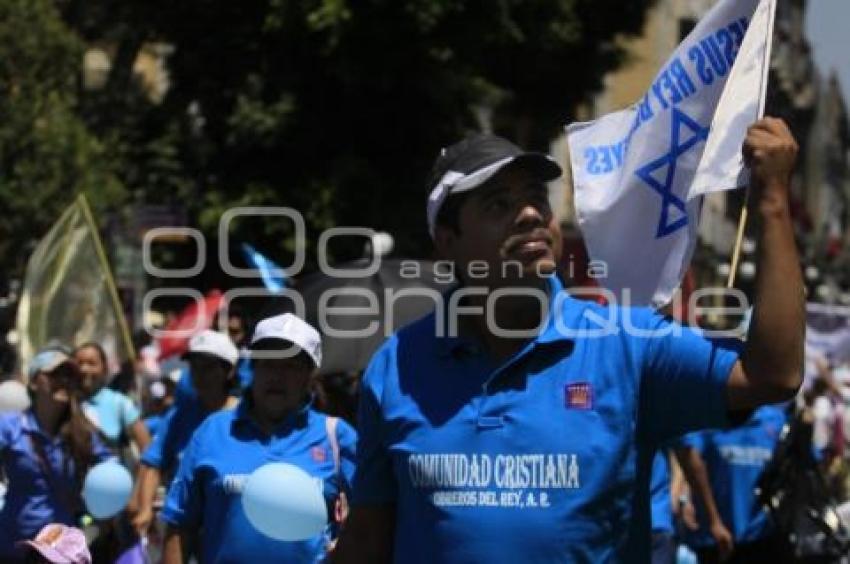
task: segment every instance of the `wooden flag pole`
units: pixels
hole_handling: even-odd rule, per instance
[[[733,249],[731,265],[727,283],[727,288],[731,288],[734,287],[735,279],[740,257],[740,253],[748,216],[748,211],[749,189],[747,191],[747,196],[741,211],[735,244]]]
[[[117,286],[113,277],[108,259],[100,238],[98,227],[85,195],[81,193],[78,197],[78,201],[86,221],[91,232],[99,262],[104,273],[108,292],[118,321],[120,333],[131,362],[135,363],[137,356],[127,322],[123,314],[123,307],[117,290]]]

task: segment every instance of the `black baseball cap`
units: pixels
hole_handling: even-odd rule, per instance
[[[547,182],[559,178],[562,174],[561,168],[550,156],[536,152],[527,152],[502,137],[490,134],[478,134],[466,138],[450,147],[442,149],[434,164],[429,182],[430,194],[427,206],[427,215],[429,231],[433,238],[437,216],[448,195],[471,190],[483,184],[497,173],[509,166],[519,166],[531,171],[542,180]]]

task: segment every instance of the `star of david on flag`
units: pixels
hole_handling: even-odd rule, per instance
[[[661,157],[638,169],[636,174],[662,197],[656,237],[661,238],[674,233],[688,224],[688,217],[685,201],[674,193],[674,183],[678,158],[708,138],[709,128],[701,126],[677,108],[673,108],[672,113],[670,141],[670,146],[667,153]],[[657,175],[660,171],[663,180],[659,180]],[[683,128],[687,130],[683,136]]]
[[[750,175],[744,164],[741,149],[749,125],[762,118],[776,0],[719,0],[671,55],[642,98],[630,108],[604,116],[592,122],[573,124],[567,127],[577,220],[592,260],[604,263],[607,276],[597,281],[623,303],[661,306],[670,302],[688,268],[697,242],[702,197],[711,192],[747,186]]]

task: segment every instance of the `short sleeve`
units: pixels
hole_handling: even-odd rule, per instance
[[[134,424],[140,417],[140,411],[133,401],[122,393],[120,397],[121,405],[121,419],[122,427],[126,428]]]
[[[390,456],[385,441],[385,429],[381,406],[383,384],[394,361],[392,351],[395,345],[395,339],[391,338],[375,355],[364,375],[358,410],[358,439],[351,505],[376,505],[396,502],[397,487]]]
[[[162,520],[175,527],[197,529],[201,524],[203,513],[203,492],[196,473],[196,463],[202,443],[202,433],[196,433],[185,451],[176,475],[170,486],[160,515]]]
[[[140,461],[147,466],[159,469],[163,469],[164,452],[167,435],[175,433],[173,422],[176,410],[172,408],[165,415],[159,425],[158,432],[153,436],[152,440],[143,454]]]
[[[152,438],[156,436],[160,424],[162,420],[162,417],[158,415],[153,415],[143,419],[144,424],[149,433]]]
[[[337,436],[340,452],[340,472],[344,482],[343,487],[350,493],[356,466],[356,456],[357,434],[355,430],[345,421],[339,420],[337,426]]]
[[[647,337],[641,378],[640,423],[642,436],[656,444],[699,429],[723,427],[727,425],[726,389],[729,376],[742,348],[742,342],[736,339],[708,339],[694,330],[654,313],[646,312],[644,320],[652,335]]]

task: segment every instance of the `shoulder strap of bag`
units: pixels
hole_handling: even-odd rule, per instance
[[[76,518],[80,508],[80,504],[73,499],[65,486],[57,482],[55,474],[48,460],[42,444],[33,438],[32,434],[25,431],[28,440],[31,448],[37,460],[40,469],[44,475],[49,488],[56,494],[64,508],[72,517]],[[65,453],[65,464],[70,464],[69,458],[70,454]],[[22,413],[22,423],[25,423],[25,415]]]
[[[347,517],[348,511],[348,504],[346,496],[343,490],[343,481],[341,473],[340,450],[339,442],[337,434],[338,418],[327,416],[325,421],[326,431],[331,448],[334,464],[334,472],[339,493],[334,508],[334,519],[336,523],[343,523]]]
[[[325,420],[326,427],[326,431],[331,447],[334,464],[334,472],[339,480],[340,468],[340,450],[339,443],[336,431],[337,432],[338,418],[329,416],[327,416]]]

